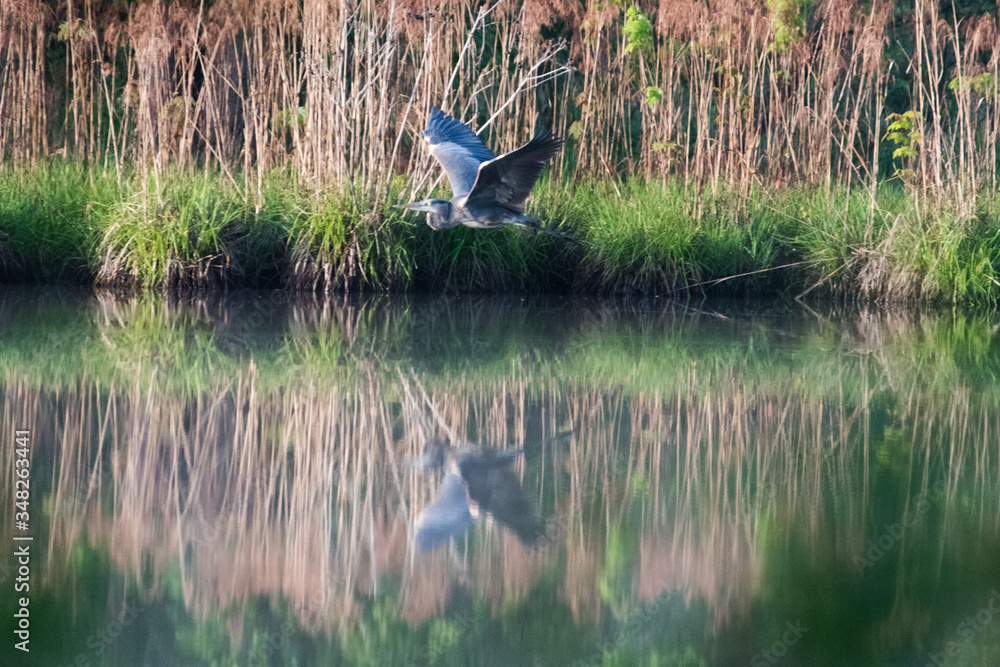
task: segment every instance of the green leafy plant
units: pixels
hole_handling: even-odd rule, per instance
[[[894,113],[889,114],[886,119],[890,122],[883,140],[889,140],[897,146],[893,153],[893,158],[902,157],[913,157],[917,155],[922,138],[920,132],[916,130],[918,117],[916,111],[910,110],[902,114]]]
[[[991,97],[995,99],[998,97],[998,90],[995,76],[989,72],[985,72],[975,76],[957,76],[950,81],[948,86],[950,90],[957,93],[971,91],[979,94],[985,97]]]
[[[651,108],[655,106],[663,97],[663,92],[662,88],[655,86],[648,86],[646,89],[646,96],[645,103]]]
[[[86,25],[78,18],[71,22],[65,21],[59,25],[56,37],[58,41],[64,42],[74,38],[87,39],[91,38],[93,34],[93,30]]]
[[[894,160],[898,158],[904,158],[909,159],[914,158],[918,155],[920,145],[922,141],[922,136],[919,130],[919,118],[917,112],[912,109],[901,114],[897,113],[891,113],[886,117],[889,124],[883,139],[892,142],[895,146],[892,156]],[[909,178],[912,174],[910,169],[896,169],[894,175],[905,182],[909,182]]]
[[[811,5],[811,0],[768,0],[767,4],[774,17],[775,32],[770,49],[779,52],[785,52],[802,38],[805,32],[806,22],[806,16]]]
[[[629,54],[635,51],[645,54],[651,50],[653,43],[652,25],[647,16],[642,13],[638,6],[633,5],[627,8],[625,23],[623,27],[623,34],[626,39],[625,53]]]

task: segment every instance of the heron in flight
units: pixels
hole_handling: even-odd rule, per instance
[[[561,236],[565,235],[541,228],[539,221],[523,214],[523,203],[531,191],[547,160],[558,152],[564,141],[547,131],[542,132],[524,146],[498,157],[489,149],[469,127],[433,106],[423,137],[429,145],[429,152],[442,165],[452,186],[453,198],[449,201],[430,199],[401,204],[395,207],[427,212],[427,224],[437,231],[461,225],[476,228],[493,228],[508,224],[516,224]]]
[[[449,443],[435,439],[428,443],[422,460],[415,463],[416,467],[427,470],[445,468],[444,479],[433,500],[420,514],[415,524],[415,537],[419,551],[427,551],[462,535],[472,526],[474,516],[489,516],[506,529],[514,533],[523,544],[530,546],[540,543],[547,535],[549,524],[539,516],[512,467],[522,450],[493,451],[472,447],[453,448]]]

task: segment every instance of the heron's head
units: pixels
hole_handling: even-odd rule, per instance
[[[424,200],[395,205],[394,207],[417,211],[432,212],[440,212],[444,206],[450,206],[449,202],[437,199],[426,199]]]

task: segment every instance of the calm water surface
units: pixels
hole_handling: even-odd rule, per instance
[[[618,302],[541,298],[293,298],[274,291],[178,300],[8,288],[0,292],[0,428],[7,471],[21,470],[15,431],[29,430],[30,501],[16,507],[14,473],[0,481],[3,624],[0,663],[34,665],[837,665],[1000,665],[1000,335],[997,315],[842,310],[789,304]],[[461,448],[446,472],[417,465],[427,442],[448,442]],[[18,596],[30,596],[30,654],[16,650]],[[30,543],[29,592],[15,593],[20,569],[14,549]],[[14,517],[27,508],[27,528]]]

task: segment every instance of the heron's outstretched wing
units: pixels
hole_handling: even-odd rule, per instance
[[[524,201],[530,193],[544,166],[546,160],[555,155],[562,146],[562,140],[548,132],[543,132],[522,147],[480,165],[477,177],[468,195],[467,205],[478,203],[497,203],[520,212]]]
[[[514,533],[524,545],[531,546],[542,542],[548,533],[548,524],[539,515],[534,505],[523,488],[513,468],[514,457],[498,458],[488,462],[465,459],[460,465],[462,476],[465,481],[469,499],[477,504],[480,511],[493,517],[500,525]]]
[[[423,134],[429,145],[429,152],[441,164],[448,176],[455,197],[464,196],[470,192],[476,180],[480,164],[495,158],[493,152],[489,150],[469,127],[433,106],[427,125]]]
[[[426,551],[465,533],[471,525],[472,520],[466,483],[458,473],[450,471],[445,474],[441,487],[432,502],[420,514],[416,522],[416,542],[419,551]]]

